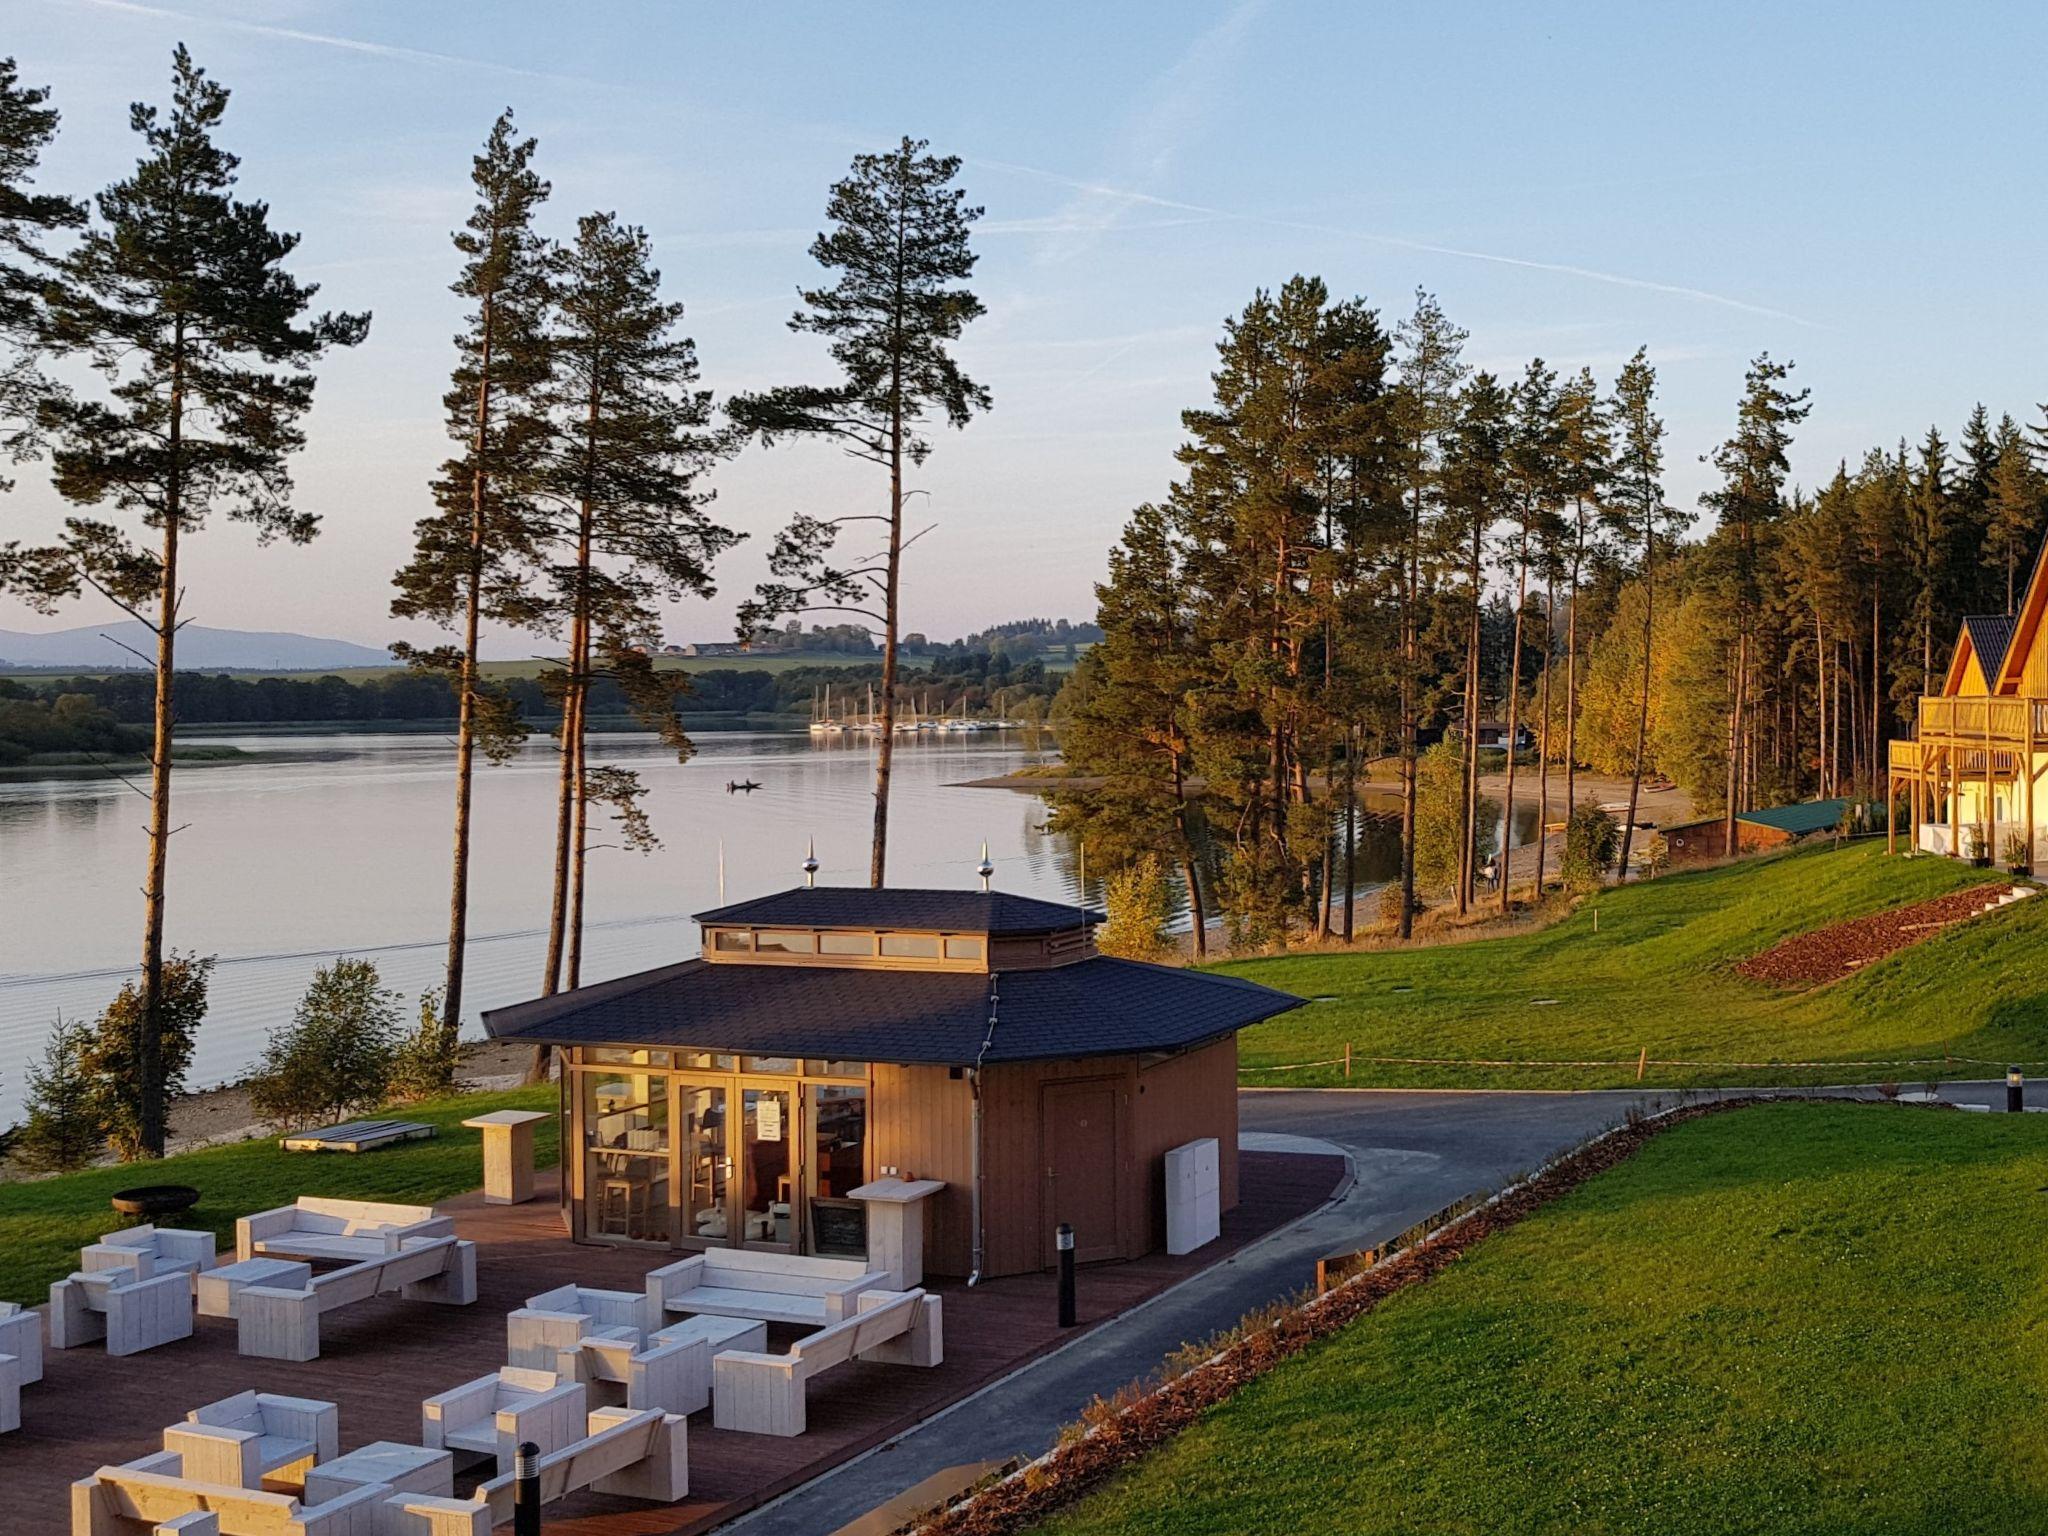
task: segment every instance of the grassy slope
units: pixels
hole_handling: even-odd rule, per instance
[[[2042,1061],[2048,1053],[2048,899],[2034,900],[1943,933],[1824,988],[1799,995],[1743,980],[1731,966],[1788,934],[1946,892],[1984,875],[1952,860],[1886,858],[1881,843],[1865,843],[1661,878],[1600,897],[1598,933],[1590,903],[1546,931],[1423,950],[1289,956],[1231,964],[1229,972],[1308,997],[1330,996],[1240,1037],[1247,1067],[1339,1057],[1347,1040],[1359,1056],[1626,1061],[1608,1068],[1456,1068],[1355,1064],[1351,1086],[1590,1088],[1634,1084],[1636,1056],[1712,1062],[1830,1061],[1955,1056]],[[1998,1075],[1998,1068],[1960,1064],[1952,1070],[1651,1068],[1645,1082],[1661,1086],[1745,1082],[1814,1082]],[[1245,1072],[1245,1082],[1293,1086],[1343,1082],[1340,1068],[1306,1072]]]
[[[230,1253],[236,1216],[285,1204],[301,1194],[426,1203],[481,1186],[480,1132],[460,1127],[460,1120],[501,1107],[553,1109],[557,1089],[545,1086],[508,1092],[470,1095],[404,1107],[402,1114],[440,1127],[437,1138],[358,1155],[283,1153],[273,1140],[263,1139],[177,1155],[156,1163],[94,1169],[33,1182],[0,1185],[0,1299],[28,1303],[44,1300],[48,1284],[76,1267],[76,1249],[124,1223],[106,1204],[112,1192],[144,1183],[187,1183],[201,1190],[200,1205],[174,1225],[212,1228]],[[537,1161],[552,1166],[557,1154],[557,1131],[552,1119],[536,1126]]]
[[[2048,1121],[1872,1107],[1777,1105],[1696,1122],[1655,1141],[1641,1154],[1244,1390],[1139,1469],[1047,1527],[1058,1536],[1470,1532],[2048,1532],[2048,1445],[2037,1431],[2048,1404],[2048,1332],[2039,1323],[2048,1252],[2030,1238],[2048,1182]]]

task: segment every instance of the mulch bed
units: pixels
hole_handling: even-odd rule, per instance
[[[1625,1125],[1565,1158],[1423,1243],[1343,1284],[1315,1301],[1251,1321],[1212,1357],[1149,1393],[1127,1390],[1111,1402],[1097,1401],[1083,1417],[1083,1429],[1046,1458],[913,1529],[920,1536],[1010,1536],[1028,1530],[1140,1460],[1257,1376],[1364,1315],[1394,1294],[1431,1279],[1486,1239],[1519,1223],[1545,1205],[1634,1156],[1651,1138],[1679,1124],[1746,1106],[1758,1100],[1724,1100],[1690,1105],[1657,1118]]]
[[[1985,883],[1923,902],[1870,915],[1790,937],[1735,966],[1737,973],[1750,979],[1785,986],[1810,986],[1834,980],[1889,954],[1923,940],[1939,930],[1977,915],[1987,904],[2014,887],[2005,883]]]

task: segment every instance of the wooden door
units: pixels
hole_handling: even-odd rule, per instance
[[[1054,1234],[1059,1223],[1071,1224],[1075,1234],[1077,1263],[1115,1258],[1119,1252],[1117,1225],[1120,1167],[1117,1131],[1117,1086],[1106,1081],[1046,1085],[1041,1098],[1041,1145],[1045,1167],[1045,1192],[1042,1242],[1045,1264],[1057,1263]]]

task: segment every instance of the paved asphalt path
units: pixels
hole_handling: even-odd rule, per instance
[[[1311,1284],[1317,1258],[1382,1241],[1467,1193],[1501,1185],[1623,1118],[1637,1093],[1531,1094],[1251,1090],[1241,1094],[1241,1130],[1248,1146],[1286,1150],[1289,1138],[1304,1138],[1301,1150],[1345,1152],[1353,1162],[1353,1181],[1334,1202],[970,1397],[890,1442],[724,1528],[752,1536],[823,1536],[932,1474],[967,1463],[1041,1454],[1094,1397],[1148,1376],[1179,1345],[1227,1329],[1249,1312]]]
[[[823,1536],[934,1474],[963,1464],[1042,1454],[1093,1398],[1152,1375],[1165,1357],[1185,1342],[1216,1334],[1263,1305],[1299,1292],[1312,1281],[1317,1258],[1379,1243],[1468,1193],[1500,1188],[1624,1118],[1632,1105],[1671,1107],[1674,1095],[1633,1091],[1559,1093],[1246,1090],[1240,1093],[1241,1133],[1249,1148],[1346,1153],[1353,1179],[1331,1203],[975,1394],[883,1445],[723,1528],[751,1536]],[[1948,1084],[1941,1093],[1950,1102],[2004,1108],[2003,1082]],[[2048,1085],[2029,1085],[2028,1107],[2048,1106]],[[1871,1089],[1843,1089],[1844,1096],[1874,1097]]]

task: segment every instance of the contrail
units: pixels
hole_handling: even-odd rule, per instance
[[[599,84],[584,77],[537,70],[492,61],[224,17],[206,16],[130,0],[72,0],[76,4],[172,21],[184,25],[218,28],[404,62],[487,70],[526,78],[584,85]]]

